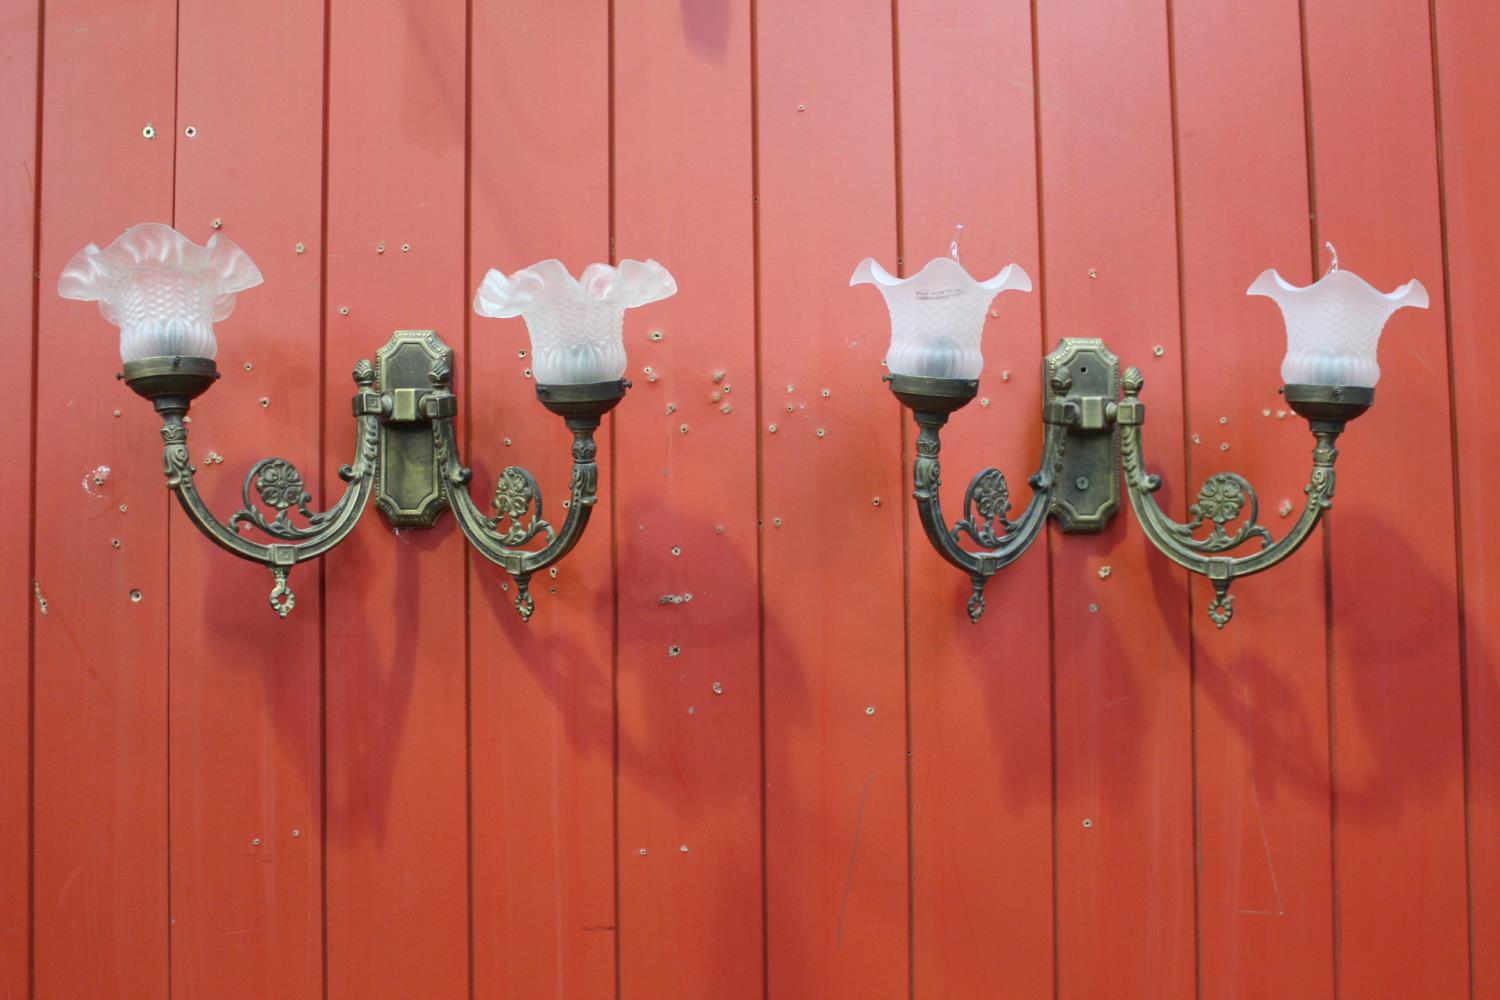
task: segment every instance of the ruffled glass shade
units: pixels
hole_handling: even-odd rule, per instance
[[[1281,308],[1287,329],[1288,350],[1280,370],[1286,384],[1303,384],[1374,387],[1381,373],[1376,358],[1379,337],[1390,315],[1402,307],[1428,308],[1427,290],[1415,278],[1390,293],[1381,293],[1352,272],[1335,268],[1307,287],[1290,285],[1272,268],[1260,274],[1246,294],[1270,296]]]
[[[948,256],[931,260],[913,277],[897,279],[869,257],[858,264],[849,284],[875,284],[883,294],[891,315],[892,340],[885,360],[890,373],[952,379],[977,379],[982,371],[981,336],[989,305],[1000,292],[1010,289],[1030,292],[1032,286],[1027,273],[1016,264],[1007,265],[994,277],[984,282],[974,280],[957,261]]]
[[[624,310],[672,296],[678,287],[668,271],[655,261],[622,260],[617,268],[598,263],[589,265],[576,280],[556,258],[532,265],[507,277],[497,270],[489,270],[476,294],[473,307],[477,315],[497,318],[524,317],[532,341],[532,369],[539,384],[580,384],[611,381],[622,378],[627,364],[622,334]]]
[[[60,275],[57,293],[64,298],[98,302],[104,318],[121,329],[121,358],[126,362],[160,356],[216,358],[217,346],[212,324],[231,315],[237,293],[260,284],[263,277],[251,259],[234,243],[215,234],[201,247],[163,223],[145,223],[130,227],[103,251],[91,243],[73,257]]]

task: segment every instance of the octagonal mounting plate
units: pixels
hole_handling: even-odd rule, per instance
[[[395,526],[431,527],[448,506],[430,418],[423,415],[422,399],[436,387],[447,389],[453,351],[433,331],[405,330],[394,332],[390,340],[376,352],[377,387],[387,402],[387,414],[381,426],[375,488],[375,504]],[[441,381],[435,384],[431,373],[441,370]]]
[[[1119,359],[1098,338],[1065,338],[1044,361],[1044,391],[1046,399],[1067,398],[1078,404],[1080,423],[1069,428],[1061,473],[1051,512],[1062,530],[1068,533],[1097,533],[1103,530],[1121,506],[1119,432],[1112,415],[1120,393]],[[1065,367],[1072,385],[1061,393],[1052,388],[1054,373]]]

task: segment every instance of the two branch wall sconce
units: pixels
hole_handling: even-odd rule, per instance
[[[655,261],[590,265],[577,280],[555,259],[507,276],[491,269],[475,296],[479,316],[526,319],[540,404],[562,417],[572,436],[572,468],[564,524],[558,530],[543,517],[540,485],[529,471],[513,465],[500,472],[488,517],[471,498],[456,439],[451,349],[432,331],[397,331],[375,356],[354,366],[356,438],[353,463],[340,468],[345,492],[329,509],[314,512],[300,472],[283,458],[266,458],[252,465],[242,487],[243,508],[221,523],[197,492],[187,444],[188,407],[218,379],[213,323],[229,317],[237,294],[262,282],[259,270],[240,248],[216,235],[200,247],[164,224],[134,225],[103,251],[91,244],[69,261],[58,284],[64,298],[98,301],[103,317],[121,329],[122,380],[161,414],[166,481],[190,519],[215,545],[272,571],[271,607],[284,618],[296,603],[287,577],[295,564],[318,557],[346,539],[372,498],[393,525],[430,527],[449,508],[474,548],[516,579],[516,610],[528,621],[534,609],[529,578],[566,556],[584,533],[597,496],[596,429],[629,388],[622,332],[624,311],[675,294],[674,278]],[[1388,317],[1400,307],[1427,307],[1427,292],[1415,279],[1385,295],[1333,261],[1328,272],[1308,287],[1296,288],[1268,269],[1248,289],[1279,304],[1288,333],[1282,392],[1290,409],[1307,419],[1315,441],[1306,505],[1289,532],[1277,541],[1258,521],[1258,499],[1248,480],[1230,471],[1208,477],[1183,523],[1168,518],[1155,499],[1159,478],[1144,471],[1142,376],[1134,366],[1124,371],[1101,339],[1067,338],[1044,360],[1043,450],[1028,506],[1012,521],[1009,485],[999,468],[983,468],[968,484],[962,519],[949,527],[939,500],[941,428],[979,392],[982,326],[992,300],[1005,290],[1031,291],[1028,275],[1013,263],[988,281],[976,281],[961,267],[956,239],[948,253],[901,280],[868,259],[859,264],[850,284],[874,283],[889,306],[892,330],[885,380],[919,426],[913,476],[919,518],[934,549],[973,580],[968,612],[978,622],[988,579],[1025,553],[1052,516],[1064,533],[1100,533],[1120,508],[1121,478],[1132,509],[1150,542],[1175,563],[1210,579],[1215,593],[1208,614],[1220,628],[1232,618],[1231,582],[1281,563],[1305,542],[1332,503],[1337,438],[1374,400],[1377,342]],[[260,543],[240,532],[248,526],[270,539]],[[1259,547],[1244,556],[1227,554],[1254,541]]]
[[[1215,589],[1208,615],[1221,629],[1233,615],[1232,580],[1271,568],[1300,548],[1332,503],[1337,439],[1348,423],[1374,404],[1377,342],[1389,315],[1404,306],[1428,307],[1427,292],[1416,279],[1385,295],[1333,260],[1328,272],[1311,285],[1297,288],[1269,269],[1253,281],[1247,294],[1271,297],[1282,310],[1288,337],[1281,391],[1290,409],[1308,420],[1315,442],[1305,508],[1288,533],[1277,541],[1258,521],[1258,499],[1249,481],[1234,472],[1215,473],[1204,482],[1184,524],[1170,519],[1154,499],[1160,478],[1145,472],[1142,439],[1145,411],[1140,370],[1130,366],[1121,377],[1118,360],[1098,338],[1066,338],[1044,359],[1043,448],[1040,469],[1030,479],[1033,495],[1021,515],[1012,521],[1008,481],[1000,470],[986,467],[972,478],[965,495],[963,517],[950,528],[939,505],[941,430],[952,414],[976,397],[982,366],[980,335],[991,301],[1005,290],[1031,291],[1028,276],[1013,263],[989,281],[975,281],[959,263],[956,239],[948,256],[935,259],[910,278],[896,279],[869,258],[858,265],[850,284],[875,284],[891,310],[892,336],[885,378],[894,394],[912,413],[919,429],[914,464],[914,495],[925,534],[939,553],[973,580],[968,613],[976,623],[984,611],[984,589],[989,577],[1018,558],[1039,536],[1050,514],[1067,533],[1100,533],[1119,509],[1121,470],[1132,510],[1151,543],[1174,562],[1209,579]],[[1260,547],[1240,557],[1226,554],[1254,540]],[[966,536],[978,549],[960,544]]]
[[[299,470],[282,458],[266,458],[251,466],[242,489],[243,508],[222,523],[211,513],[197,490],[187,442],[188,407],[218,379],[213,324],[230,316],[237,294],[261,283],[261,273],[240,247],[216,235],[200,247],[164,224],[133,226],[103,251],[91,244],[74,257],[61,274],[59,295],[98,302],[105,319],[121,329],[122,378],[133,391],[152,402],[163,419],[164,475],[189,518],[209,539],[232,554],[268,566],[273,576],[270,606],[284,618],[296,604],[287,578],[294,565],[321,556],[348,537],[372,497],[393,525],[429,527],[450,507],[470,544],[517,580],[516,609],[528,621],[535,607],[528,580],[566,555],[581,538],[597,498],[596,429],[629,388],[622,334],[623,311],[675,294],[673,277],[655,261],[591,265],[575,280],[560,262],[551,259],[509,276],[490,270],[476,296],[473,309],[482,317],[524,317],[530,333],[538,400],[563,419],[573,436],[570,493],[561,530],[544,520],[540,487],[530,472],[514,465],[500,472],[493,497],[494,517],[483,515],[467,490],[470,472],[460,461],[454,426],[458,400],[451,390],[452,351],[433,331],[398,331],[376,353],[376,361],[361,360],[354,366],[356,439],[353,463],[339,469],[346,490],[333,507],[314,513]],[[256,528],[271,540],[262,544],[240,533],[243,526]]]

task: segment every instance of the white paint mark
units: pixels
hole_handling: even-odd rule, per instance
[[[103,497],[102,488],[106,483],[112,471],[108,465],[101,465],[86,473],[82,480],[82,485],[86,494],[92,497]]]
[[[1285,907],[1276,874],[1267,830],[1264,821],[1259,795],[1254,746],[1254,732],[1247,687],[1241,686],[1241,698],[1245,713],[1245,723],[1246,743],[1249,760],[1250,791],[1267,863],[1269,877],[1275,898],[1277,916],[1285,916]]]

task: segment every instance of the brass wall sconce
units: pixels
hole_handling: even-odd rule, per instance
[[[1375,350],[1385,322],[1399,307],[1428,307],[1427,291],[1416,279],[1385,295],[1351,272],[1339,270],[1336,253],[1327,274],[1301,289],[1269,269],[1256,279],[1247,294],[1271,296],[1283,310],[1289,350],[1282,364],[1282,393],[1290,409],[1308,420],[1315,441],[1306,505],[1289,532],[1277,541],[1258,520],[1259,502],[1252,484],[1233,471],[1211,474],[1200,488],[1186,523],[1171,520],[1155,501],[1160,479],[1145,472],[1142,437],[1146,405],[1139,399],[1145,380],[1135,366],[1120,376],[1118,360],[1098,338],[1067,338],[1044,360],[1044,443],[1041,469],[1030,479],[1034,495],[1018,519],[1011,521],[1008,483],[1000,470],[988,467],[974,476],[965,495],[963,518],[949,528],[939,506],[940,430],[952,413],[976,397],[982,360],[978,350],[984,315],[995,295],[1008,288],[1031,289],[1025,275],[1012,265],[988,282],[975,282],[958,263],[956,240],[949,257],[933,260],[911,279],[896,279],[869,259],[861,263],[850,284],[875,283],[891,311],[893,337],[885,377],[897,398],[911,410],[919,429],[914,464],[914,495],[925,533],[940,555],[972,577],[968,614],[976,624],[984,610],[984,587],[993,574],[1019,557],[1040,534],[1049,514],[1066,533],[1098,533],[1119,510],[1121,471],[1133,513],[1153,545],[1174,562],[1208,579],[1215,589],[1208,616],[1221,629],[1233,618],[1232,581],[1280,564],[1303,544],[1332,504],[1337,439],[1348,423],[1372,406],[1379,373]],[[1244,556],[1226,554],[1255,540],[1261,547]],[[965,535],[980,547],[976,552],[959,544]]]
[[[376,353],[376,361],[360,360],[354,369],[355,459],[340,470],[345,492],[327,511],[312,511],[303,476],[284,458],[264,458],[249,469],[242,490],[243,507],[222,523],[208,508],[197,489],[187,443],[189,405],[219,378],[213,323],[229,317],[236,294],[261,283],[261,274],[243,250],[216,235],[201,248],[164,224],[133,226],[104,251],[91,244],[72,259],[59,279],[60,296],[98,302],[105,318],[121,328],[122,380],[161,414],[166,481],[195,527],[226,551],[271,569],[270,606],[283,618],[296,606],[287,578],[295,564],[319,557],[346,539],[373,498],[393,526],[430,527],[451,507],[466,538],[487,558],[509,572],[518,584],[515,605],[524,621],[534,612],[529,577],[561,560],[580,540],[597,497],[596,429],[627,391],[622,328],[624,309],[669,296],[677,290],[670,273],[654,262],[623,261],[618,269],[594,264],[576,281],[558,261],[546,261],[509,277],[490,271],[474,302],[480,316],[524,316],[530,333],[538,400],[563,418],[573,435],[568,513],[560,531],[544,519],[541,490],[531,472],[513,465],[500,472],[493,497],[494,517],[483,515],[466,489],[471,473],[461,462],[453,424],[458,402],[451,390],[452,351],[433,331],[398,331]],[[262,543],[240,533],[247,525],[270,538]],[[538,549],[523,548],[539,536],[545,541]]]

